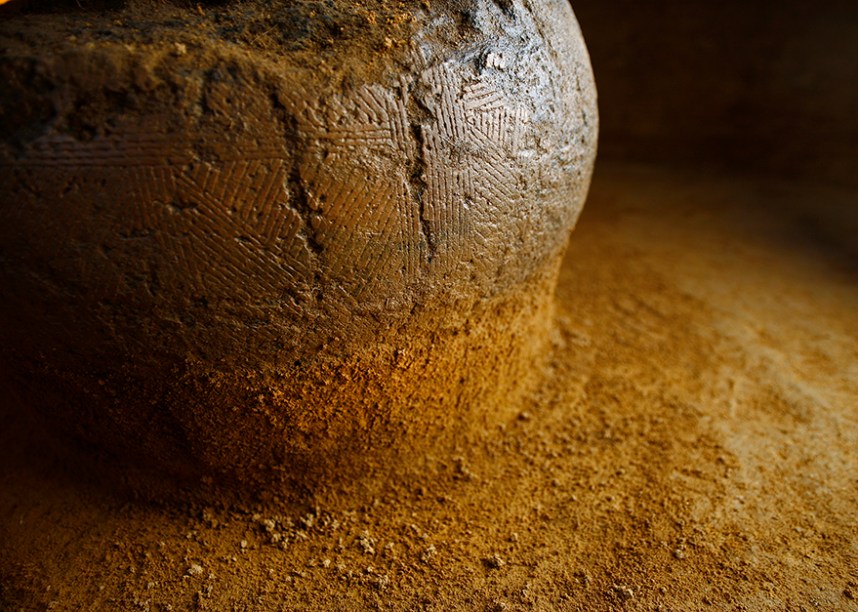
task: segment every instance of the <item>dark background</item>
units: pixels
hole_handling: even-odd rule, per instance
[[[695,164],[712,163],[755,172],[801,174],[839,183],[858,184],[858,3],[854,0],[826,0],[819,2],[788,0],[721,1],[701,0],[646,2],[635,0],[573,0],[573,5],[591,54],[599,90],[601,119],[600,158]]]

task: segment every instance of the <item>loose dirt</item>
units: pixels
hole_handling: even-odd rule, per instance
[[[357,508],[346,499],[290,505],[273,498],[245,504],[136,501],[100,483],[94,469],[81,474],[71,456],[18,417],[10,417],[0,433],[0,608],[11,610],[289,610],[293,609],[678,610],[858,610],[858,258],[854,191],[824,185],[687,170],[602,163],[562,271],[553,346],[539,388],[515,408],[516,417],[497,430],[485,431],[479,445],[425,458],[426,466]]]

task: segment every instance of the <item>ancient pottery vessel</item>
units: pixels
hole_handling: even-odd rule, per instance
[[[192,10],[168,4],[155,11],[129,1],[124,8],[89,12],[69,7],[15,15],[0,24],[0,125],[0,262],[2,357],[6,388],[16,390],[25,408],[128,462],[180,480],[212,475],[252,486],[299,486],[382,470],[444,444],[456,444],[515,415],[517,397],[534,380],[546,350],[558,264],[587,192],[596,149],[597,117],[593,77],[581,35],[567,1],[436,0],[403,8],[338,0],[326,3],[292,1],[212,4]]]

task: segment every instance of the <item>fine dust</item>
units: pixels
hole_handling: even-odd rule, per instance
[[[807,183],[641,166],[602,164],[561,274],[556,331],[540,386],[511,413],[518,415],[471,447],[427,457],[425,470],[390,486],[365,505],[288,505],[271,497],[254,504],[141,502],[121,497],[56,453],[20,418],[4,424],[0,441],[0,606],[4,609],[101,610],[462,609],[489,610],[858,610],[858,271],[854,241],[858,224],[852,191]]]

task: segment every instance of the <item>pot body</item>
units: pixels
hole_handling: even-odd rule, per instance
[[[392,457],[425,453],[427,441],[459,443],[470,434],[509,418],[517,396],[536,375],[549,331],[556,269],[587,192],[595,153],[597,120],[592,72],[575,18],[566,2],[442,2],[384,15],[343,0],[311,15],[301,3],[281,3],[266,18],[279,21],[284,39],[232,39],[219,30],[185,40],[167,13],[144,18],[157,37],[140,41],[130,28],[105,22],[110,37],[82,42],[67,14],[50,29],[39,24],[57,15],[22,15],[0,27],[8,52],[0,58],[4,134],[0,149],[0,277],[6,296],[0,309],[7,385],[21,392],[28,407],[132,463],[153,465],[182,479],[218,473],[255,486],[307,482],[386,469]],[[317,27],[325,18],[338,25],[331,43]],[[219,20],[242,21],[228,6]]]

